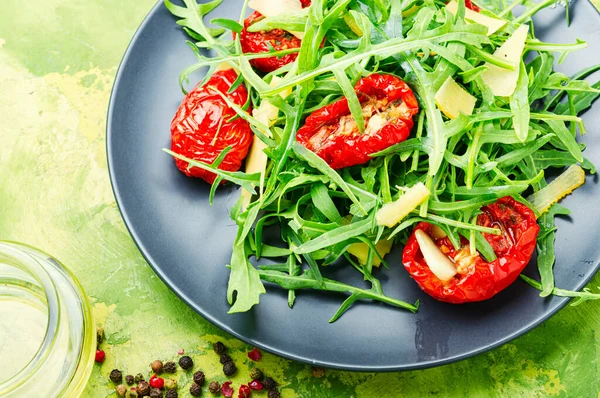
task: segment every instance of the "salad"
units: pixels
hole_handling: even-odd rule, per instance
[[[232,313],[249,311],[266,291],[265,282],[288,290],[289,307],[294,305],[297,290],[306,289],[343,293],[348,296],[330,322],[335,321],[358,300],[372,300],[416,312],[420,303],[413,297],[394,298],[385,294],[378,276],[397,264],[387,264],[385,257],[396,245],[404,247],[402,262],[408,274],[425,293],[438,300],[456,304],[490,299],[520,277],[544,296],[555,295],[578,298],[574,304],[600,297],[591,291],[573,292],[554,287],[555,217],[570,212],[558,202],[585,182],[585,173],[595,174],[595,167],[584,155],[585,145],[576,140],[586,132],[580,115],[600,96],[600,82],[592,85],[584,79],[600,69],[593,64],[572,77],[553,70],[555,61],[562,62],[571,52],[587,47],[584,41],[568,44],[545,43],[536,38],[532,17],[541,10],[556,4],[557,0],[476,1],[386,0],[246,0],[240,3],[240,20],[207,17],[223,0],[198,4],[196,0],[183,0],[183,7],[166,0],[165,5],[188,35],[198,62],[182,71],[180,82],[183,89],[193,71],[207,69],[206,77],[186,94],[171,124],[172,147],[169,151],[181,172],[212,184],[209,201],[225,182],[240,185],[240,197],[230,215],[239,227],[232,251],[227,297]],[[369,287],[351,285],[322,276],[326,267],[353,267]],[[521,275],[536,250],[540,281]],[[265,237],[275,231],[280,243],[268,244]]]

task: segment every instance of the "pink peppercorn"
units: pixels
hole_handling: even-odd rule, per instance
[[[248,353],[248,357],[252,360],[254,361],[258,361],[261,359],[261,355],[260,351],[256,348],[253,349],[253,350]]]

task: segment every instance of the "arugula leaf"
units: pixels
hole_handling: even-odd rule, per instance
[[[253,267],[248,258],[245,244],[234,245],[231,261],[229,267],[231,271],[228,285],[227,296],[228,301],[231,306],[229,313],[234,313],[245,312],[249,310],[260,301],[260,295],[266,293],[264,286],[261,281],[260,271]],[[237,294],[234,301],[234,293],[238,293]]]

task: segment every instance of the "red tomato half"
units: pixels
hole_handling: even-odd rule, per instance
[[[354,88],[362,105],[365,124],[365,132],[361,133],[350,111],[347,98],[343,98],[316,111],[307,118],[304,126],[296,133],[298,142],[324,159],[332,168],[337,169],[366,163],[371,159],[370,155],[407,139],[414,124],[413,117],[419,110],[419,105],[412,91],[406,83],[396,76],[387,74],[373,74],[360,80]]]
[[[483,234],[495,252],[497,259],[490,263],[486,262],[478,252],[474,257],[470,253],[468,242],[463,239],[461,249],[456,251],[448,238],[433,239],[439,249],[454,261],[459,273],[451,280],[444,282],[434,275],[424,259],[414,232],[406,244],[403,255],[403,263],[405,268],[420,287],[424,291],[435,299],[456,304],[486,300],[492,297],[512,284],[529,262],[535,249],[539,229],[534,212],[526,206],[516,201],[511,197],[503,197],[493,204],[483,207],[477,223],[482,226],[498,228],[502,231],[502,235]],[[415,227],[415,231],[419,229],[431,235],[432,224],[422,222]]]
[[[249,123],[240,118],[230,121],[237,113],[230,108],[218,92],[225,94],[231,101],[240,106],[245,105],[248,99],[248,93],[244,85],[240,85],[232,94],[227,93],[239,75],[232,69],[215,72],[205,85],[198,86],[187,95],[182,102],[171,124],[172,151],[188,158],[210,164],[214,162],[225,148],[232,145],[232,149],[218,168],[232,172],[239,170],[243,161],[247,155],[253,139],[253,134]],[[201,178],[212,184],[216,178],[216,174],[194,167],[188,170],[188,163],[179,159],[175,159],[177,167],[188,176]]]
[[[251,32],[247,30],[248,27],[264,18],[259,12],[254,12],[244,21],[244,29],[241,33],[240,40],[243,53],[267,53],[273,50],[278,51],[295,48],[300,48],[302,41],[290,33],[281,29],[277,29],[269,31]],[[276,70],[296,60],[298,55],[296,52],[279,58],[275,57],[255,59],[250,61],[253,66],[263,72],[268,73]],[[311,5],[311,0],[301,0],[302,6],[305,8]]]
[[[465,0],[465,7],[474,11],[479,12],[480,8],[476,5],[470,0]]]

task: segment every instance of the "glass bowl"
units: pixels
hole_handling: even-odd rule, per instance
[[[34,248],[17,243],[0,241],[0,398],[32,397],[47,398],[80,396],[89,378],[94,362],[96,346],[96,332],[89,302],[79,282],[62,264],[52,257]]]

